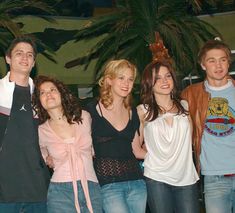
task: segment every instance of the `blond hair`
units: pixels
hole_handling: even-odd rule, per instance
[[[119,74],[123,72],[123,68],[124,69],[128,68],[132,70],[134,79],[136,78],[136,73],[137,71],[135,65],[134,65],[127,60],[125,59],[121,59],[119,60],[113,60],[107,63],[104,69],[103,75],[98,82],[100,87],[100,100],[101,102],[104,106],[106,108],[112,104],[113,102],[113,98],[111,90],[111,86],[108,84],[107,79],[115,79]],[[130,93],[124,100],[124,104],[126,108],[130,108],[131,106],[132,95]]]
[[[207,52],[213,49],[218,49],[222,50],[226,53],[229,63],[231,63],[231,51],[228,45],[221,41],[217,40],[210,40],[206,42],[203,46],[199,52],[198,57],[198,62],[201,63],[202,63],[205,58]]]

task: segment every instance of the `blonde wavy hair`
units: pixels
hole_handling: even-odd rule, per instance
[[[136,78],[136,75],[137,71],[136,66],[125,59],[122,59],[118,60],[113,60],[107,63],[104,69],[103,75],[98,82],[100,87],[100,97],[99,99],[105,108],[108,108],[113,102],[113,98],[111,90],[111,86],[108,83],[107,79],[116,79],[119,74],[123,73],[123,69],[124,69],[128,68],[132,70],[134,79]],[[124,105],[126,108],[130,108],[131,106],[132,97],[131,92],[124,100]]]

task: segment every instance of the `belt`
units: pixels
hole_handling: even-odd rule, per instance
[[[224,174],[224,177],[231,177],[235,176],[235,174]]]

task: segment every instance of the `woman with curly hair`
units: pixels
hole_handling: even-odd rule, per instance
[[[136,75],[136,67],[128,61],[122,59],[110,61],[105,67],[103,75],[99,82],[100,90],[100,95],[99,100],[89,104],[86,109],[91,113],[92,121],[92,132],[93,144],[95,152],[94,165],[95,169],[101,188],[104,212],[107,213],[127,213],[131,212],[140,213],[144,213],[146,205],[146,188],[141,169],[136,158],[144,158],[146,153],[141,147],[138,134],[139,124],[139,120],[136,109],[131,106],[131,93]]]
[[[146,182],[149,206],[152,213],[164,212],[165,213],[199,213],[199,208],[197,186],[198,176],[193,162],[192,153],[192,134],[191,121],[188,112],[188,106],[187,102],[180,99],[177,87],[175,73],[170,62],[162,60],[157,60],[147,65],[142,76],[141,87],[141,100],[142,104],[137,107],[141,123],[140,134],[146,145],[147,153],[144,162],[144,175],[146,178]]]
[[[90,115],[85,111],[81,110],[77,100],[70,92],[63,83],[53,78],[45,76],[40,76],[35,79],[35,89],[32,100],[34,108],[41,124],[39,127],[39,141],[42,154],[45,160],[49,155],[52,159],[54,172],[49,186],[47,203],[48,213],[69,213],[80,212],[84,213],[93,212],[102,213],[102,203],[100,191],[100,187],[97,180],[93,166],[92,155],[92,142],[90,129],[91,123]]]

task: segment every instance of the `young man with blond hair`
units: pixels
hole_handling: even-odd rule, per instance
[[[197,169],[204,177],[204,188],[206,211],[208,213],[231,213],[235,208],[235,83],[228,73],[231,60],[231,52],[228,46],[220,40],[210,40],[202,47],[199,53],[199,62],[206,75],[206,81],[191,85],[182,91],[182,97],[188,101],[189,105],[189,112],[193,121],[194,129],[193,136],[195,157]]]

